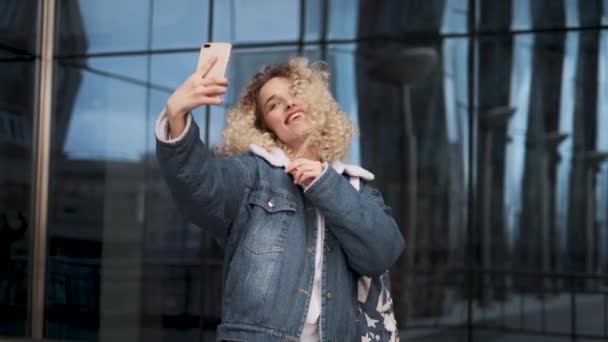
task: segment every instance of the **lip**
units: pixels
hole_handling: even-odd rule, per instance
[[[303,114],[302,110],[301,110],[298,108],[294,108],[288,112],[288,114],[285,119],[284,123],[287,124],[288,124],[294,120],[298,117]]]

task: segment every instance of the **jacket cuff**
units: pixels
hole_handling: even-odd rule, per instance
[[[311,195],[322,193],[326,188],[331,187],[331,184],[334,183],[342,178],[340,174],[338,174],[334,168],[327,165],[322,173],[304,190],[304,193]]]
[[[159,115],[156,121],[155,134],[156,132],[156,138],[160,141],[167,144],[175,144],[184,139],[191,127],[192,118],[192,114],[188,113],[186,117],[186,124],[185,128],[181,134],[177,138],[172,138],[170,134],[170,130],[167,116],[164,108]]]
[[[329,164],[326,162],[324,162],[323,165],[323,170],[308,186],[304,187],[304,192],[305,192],[313,186],[327,171],[328,167],[329,169]]]

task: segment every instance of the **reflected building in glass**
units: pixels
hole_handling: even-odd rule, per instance
[[[394,304],[402,339],[410,341],[483,341],[502,340],[549,341],[608,340],[608,109],[608,4],[600,1],[568,0],[435,0],[431,1],[263,0],[152,0],[120,1],[54,0],[4,0],[0,4],[0,336],[33,339],[139,341],[214,340],[221,309],[223,249],[204,230],[182,219],[162,178],[154,155],[154,122],[171,92],[194,71],[201,42],[228,41],[233,43],[226,105],[196,109],[193,114],[201,129],[201,139],[213,147],[220,139],[225,114],[253,73],[265,65],[300,55],[326,61],[331,74],[331,90],[359,131],[347,160],[371,170],[407,241],[407,249],[391,270]],[[42,100],[52,101],[48,170],[37,168],[43,161],[36,148],[44,112],[40,106]],[[47,242],[43,278],[37,278],[32,241],[41,237]],[[54,24],[52,64],[43,61],[44,22]],[[35,185],[41,172],[48,172],[48,197],[41,199]],[[41,74],[52,70],[51,99],[42,98],[46,90]],[[43,289],[42,303],[31,293]],[[40,203],[46,203],[46,213],[39,214]]]

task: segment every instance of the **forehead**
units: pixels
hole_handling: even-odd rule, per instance
[[[265,83],[260,90],[259,96],[261,100],[263,100],[275,94],[282,95],[288,93],[292,82],[288,79],[283,77],[274,77]]]

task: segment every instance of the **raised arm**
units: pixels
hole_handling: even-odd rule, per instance
[[[227,83],[225,79],[209,79],[205,76],[215,61],[213,60],[187,79],[170,97],[156,124],[156,153],[161,170],[179,209],[189,221],[211,232],[222,244],[228,235],[228,230],[237,213],[244,190],[252,177],[247,170],[247,156],[227,158],[215,158],[201,140],[198,127],[192,118],[191,111],[198,106],[222,103],[221,95],[225,92]]]

